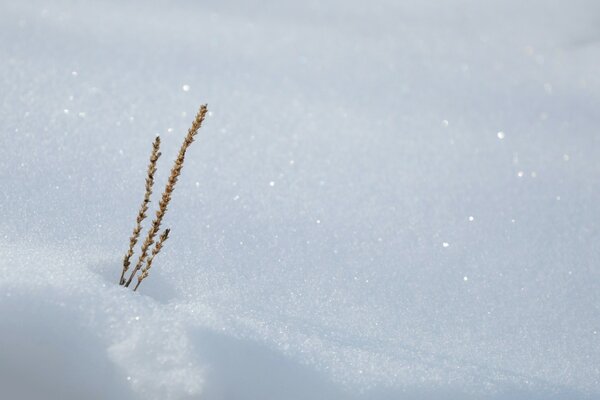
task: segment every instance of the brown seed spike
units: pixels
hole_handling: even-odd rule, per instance
[[[154,246],[151,256],[147,258],[146,267],[142,269],[141,273],[138,277],[138,281],[134,289],[135,292],[143,280],[149,275],[149,271],[152,266],[153,260],[158,253],[159,253],[168,237],[170,229],[166,229],[161,235],[158,242]]]
[[[124,286],[128,287],[136,274],[141,268],[148,254],[148,250],[154,243],[156,235],[160,229],[161,222],[167,210],[174,188],[182,169],[185,158],[186,151],[193,141],[195,136],[202,125],[208,111],[206,104],[201,106],[192,124],[180,149],[177,157],[173,166],[164,191],[162,195],[156,215],[152,223],[146,238],[141,247],[141,253],[136,265]]]
[[[134,252],[134,248],[137,243],[142,228],[141,223],[147,217],[148,204],[150,201],[154,180],[154,175],[156,171],[156,163],[161,154],[159,151],[160,145],[160,138],[158,135],[154,141],[147,172],[147,177],[145,183],[145,194],[136,219],[136,225],[130,238],[129,248],[123,259],[123,267],[121,276],[118,283],[122,286],[125,282],[125,275],[131,263],[130,261]]]

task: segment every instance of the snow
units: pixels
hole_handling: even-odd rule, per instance
[[[33,1],[0,3],[0,309],[0,397],[26,399],[493,399],[591,399],[600,397],[600,160],[599,110],[600,6],[596,1],[434,1],[222,2],[160,1],[49,2]],[[154,135],[161,134],[163,156],[159,159],[155,196],[164,186],[171,163],[199,105],[207,101],[211,114],[190,150],[163,226],[173,229],[149,276],[135,293],[118,286],[120,265],[142,196],[145,171]]]

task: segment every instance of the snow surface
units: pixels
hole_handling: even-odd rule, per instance
[[[326,2],[160,1],[50,2],[0,1],[0,397],[4,399],[588,399],[600,397],[600,4],[596,0],[546,1],[330,1]],[[162,189],[171,163],[199,104],[208,101],[211,114],[191,149],[164,224],[173,230],[149,277],[135,294],[116,285],[121,261],[142,195],[144,175],[153,137],[158,133],[164,141],[155,191]]]

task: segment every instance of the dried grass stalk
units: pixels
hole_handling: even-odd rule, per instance
[[[154,258],[159,253],[168,237],[170,229],[166,229],[161,235],[158,241],[153,248],[151,256],[147,258],[146,265],[142,270],[141,274],[138,277],[138,281],[134,289],[135,292],[139,286],[144,279],[149,275],[149,270],[151,269]]]
[[[201,106],[193,122],[181,147],[172,169],[167,183],[159,204],[159,208],[156,212],[156,214],[146,238],[141,247],[141,253],[137,263],[125,285],[128,288],[136,274],[140,269],[146,259],[149,249],[154,243],[156,235],[160,229],[161,222],[165,214],[173,192],[184,163],[186,151],[193,141],[205,118],[207,113],[207,104]]]
[[[156,165],[157,161],[161,154],[159,150],[160,146],[160,137],[158,136],[154,139],[152,151],[150,158],[150,162],[148,166],[145,188],[145,195],[137,216],[136,223],[129,241],[129,248],[123,259],[123,270],[118,284],[123,285],[125,282],[125,275],[131,263],[131,258],[134,253],[134,248],[137,243],[142,227],[142,221],[146,218],[154,181],[154,175],[157,169]]]

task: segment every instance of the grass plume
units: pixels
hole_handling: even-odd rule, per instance
[[[175,187],[184,164],[186,151],[192,143],[205,118],[208,111],[206,104],[201,106],[190,128],[180,149],[177,157],[173,166],[164,191],[159,202],[159,208],[156,212],[156,216],[153,220],[146,238],[141,247],[141,253],[138,260],[125,285],[128,288],[136,274],[141,268],[148,255],[148,251],[155,241],[156,235],[160,229],[162,220],[165,215]]]
[[[146,264],[141,273],[138,277],[138,281],[134,289],[135,292],[139,286],[144,279],[149,275],[149,271],[151,268],[155,256],[159,253],[168,237],[170,229],[166,229],[161,235],[158,241],[153,248],[151,256],[147,258]]]
[[[137,215],[135,227],[129,241],[129,248],[124,257],[122,273],[119,282],[122,286],[125,282],[125,275],[131,263],[131,258],[134,253],[134,248],[139,238],[142,228],[142,221],[146,218],[154,181],[154,175],[156,171],[156,163],[161,154],[159,150],[160,146],[160,137],[158,136],[154,139],[150,161],[148,166],[147,173],[144,198]]]

